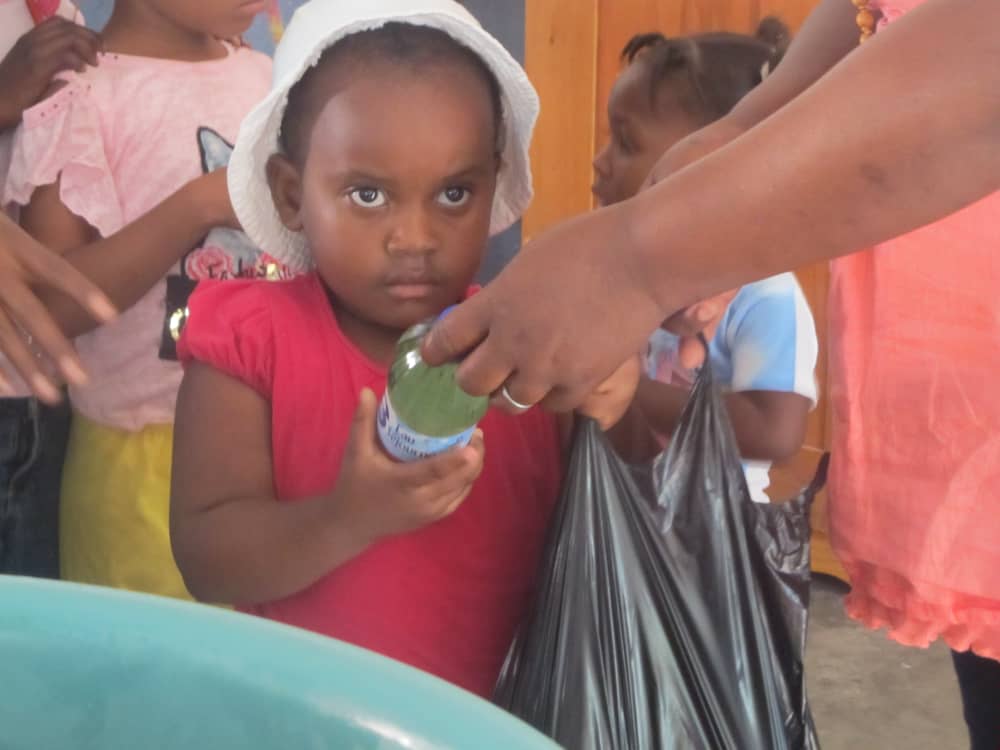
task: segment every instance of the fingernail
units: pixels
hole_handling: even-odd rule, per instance
[[[59,400],[61,395],[59,390],[41,373],[37,373],[32,376],[30,380],[33,390],[44,400],[53,402]]]
[[[66,356],[60,359],[59,362],[60,369],[63,373],[68,381],[76,385],[85,385],[89,380],[88,375],[77,362],[74,358]]]

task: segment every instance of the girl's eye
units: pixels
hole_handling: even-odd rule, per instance
[[[625,154],[629,154],[633,152],[633,147],[630,141],[623,134],[615,133],[613,137],[621,151]]]
[[[442,191],[440,198],[440,202],[450,207],[456,207],[461,206],[468,202],[471,194],[468,189],[461,187],[449,187]]]
[[[369,187],[360,187],[352,190],[349,194],[351,200],[358,206],[365,208],[376,208],[385,205],[386,201],[384,194],[380,189]]]

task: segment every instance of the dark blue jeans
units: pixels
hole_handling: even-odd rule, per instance
[[[71,411],[65,403],[57,407],[48,407],[33,399],[0,399],[0,573],[51,578],[59,578],[59,501],[62,469],[65,455]]]
[[[969,729],[971,750],[1000,750],[1000,661],[985,658],[970,652],[953,652],[953,660],[962,696],[964,716]]]

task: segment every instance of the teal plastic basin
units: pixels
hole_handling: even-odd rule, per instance
[[[550,750],[557,746],[522,723],[488,703],[435,678],[364,650],[291,628],[236,613],[159,598],[71,584],[0,576],[0,748],[7,750],[146,750],[150,748],[238,750],[338,748],[343,750],[453,748]]]

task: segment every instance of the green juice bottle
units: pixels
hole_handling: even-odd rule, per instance
[[[424,336],[429,332],[434,321],[424,321],[408,329],[398,341],[394,360],[389,372],[387,387],[377,413],[378,434],[385,449],[392,457],[405,462],[420,460],[469,443],[476,426],[488,409],[489,398],[469,396],[457,384],[455,378],[458,362],[430,368],[421,358],[420,349]],[[450,308],[439,317],[445,317]]]

